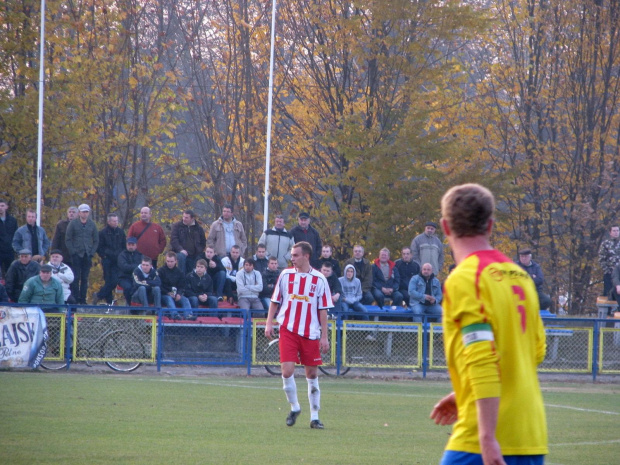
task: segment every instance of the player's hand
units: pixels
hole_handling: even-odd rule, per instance
[[[268,339],[272,340],[275,336],[275,332],[272,324],[271,323],[267,323],[265,327],[265,335]]]
[[[320,341],[320,349],[321,353],[328,353],[330,348],[330,345],[328,337],[325,335],[326,336],[321,336]]]
[[[458,413],[454,391],[440,400],[434,407],[429,417],[434,420],[437,425],[449,425],[454,423],[458,418]]]
[[[490,438],[487,440],[480,440],[481,452],[482,457],[484,465],[507,465],[503,458],[499,444],[496,438]]]

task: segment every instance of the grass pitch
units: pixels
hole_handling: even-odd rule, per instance
[[[377,380],[321,377],[323,430],[310,430],[305,378],[296,378],[303,413],[291,429],[284,424],[288,409],[279,378],[216,377],[212,376],[188,378],[136,373],[127,375],[56,372],[0,372],[0,462],[4,464],[277,464],[302,463],[347,464],[438,464],[451,427],[438,427],[427,418],[433,404],[450,389],[448,382],[413,380]],[[616,464],[620,455],[620,387],[616,385],[544,383],[543,387],[548,419],[550,451],[546,465]]]

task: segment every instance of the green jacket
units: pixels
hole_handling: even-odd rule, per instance
[[[46,287],[39,276],[34,276],[27,280],[24,285],[18,301],[20,303],[47,304],[51,304],[64,305],[64,296],[62,286],[58,280],[51,278]]]

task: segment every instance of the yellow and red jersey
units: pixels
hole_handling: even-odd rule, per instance
[[[533,281],[525,271],[497,250],[485,250],[472,253],[452,271],[444,285],[443,320],[445,352],[458,407],[458,417],[446,449],[480,454],[476,400],[499,396],[500,402],[496,435],[503,455],[535,455],[547,453],[547,432],[545,412],[537,375],[537,365],[544,359],[546,347],[544,326],[540,317],[538,297]]]

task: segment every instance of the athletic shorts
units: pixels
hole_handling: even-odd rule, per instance
[[[483,462],[481,454],[477,454],[458,451],[446,450],[439,465],[483,465]],[[544,455],[507,455],[503,457],[507,465],[544,465]]]
[[[289,331],[284,328],[280,328],[279,337],[280,363],[289,362],[299,363],[305,366],[317,366],[322,364],[319,341],[318,339],[312,340],[301,336],[295,333]]]

